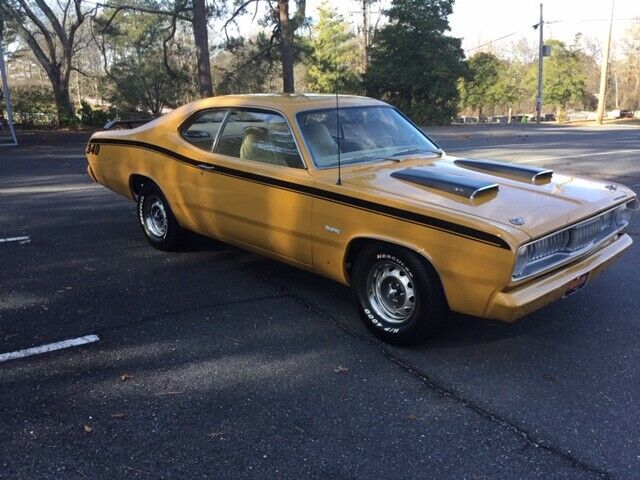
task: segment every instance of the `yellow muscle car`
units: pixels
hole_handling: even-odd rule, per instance
[[[229,95],[196,101],[135,129],[96,132],[87,146],[88,173],[97,182],[137,202],[139,222],[150,244],[162,250],[175,249],[185,228],[281,260],[351,286],[358,309],[370,330],[385,341],[396,343],[416,342],[431,333],[450,310],[474,316],[512,321],[583,287],[633,243],[625,231],[632,211],[639,207],[634,192],[623,186],[574,178],[536,167],[448,156],[403,114],[380,100],[351,96],[334,97],[330,95]]]

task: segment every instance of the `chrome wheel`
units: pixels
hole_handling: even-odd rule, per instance
[[[367,291],[369,302],[377,315],[390,324],[401,324],[406,322],[410,319],[416,308],[416,294],[413,281],[406,269],[397,263],[390,261],[382,261],[373,265],[367,277]]]
[[[168,219],[164,204],[161,199],[154,195],[153,195],[146,198],[143,205],[142,213],[143,225],[150,236],[159,239],[165,238],[168,228]]]

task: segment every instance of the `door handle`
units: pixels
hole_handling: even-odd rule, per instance
[[[211,164],[198,164],[197,167],[202,170],[209,171],[215,170],[215,166]]]

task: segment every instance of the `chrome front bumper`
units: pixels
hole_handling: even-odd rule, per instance
[[[563,267],[558,270],[511,289],[494,293],[487,304],[484,316],[488,318],[511,322],[557,300],[561,299],[572,281],[581,275],[589,273],[589,283],[607,267],[617,259],[633,242],[629,235],[623,233],[615,240],[581,260]]]

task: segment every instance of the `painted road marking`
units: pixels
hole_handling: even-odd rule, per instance
[[[30,348],[7,353],[0,354],[0,363],[11,360],[45,353],[53,351],[77,346],[91,343],[99,341],[99,336],[93,334],[84,336]]]
[[[581,158],[596,156],[602,156],[631,153],[640,153],[640,149],[628,149],[624,150],[614,150],[602,152],[596,152],[588,153],[557,156],[543,157],[521,160],[515,160],[510,163],[530,163],[552,161],[557,161],[566,159]],[[463,150],[471,152],[478,150],[500,150],[501,147],[510,145],[500,145],[493,147],[468,147],[457,149],[450,149],[446,151],[457,150]],[[516,156],[524,154],[526,152],[510,151],[509,154],[515,154]],[[534,145],[526,145],[528,148]]]
[[[14,155],[14,159],[19,160],[54,160],[77,159],[86,159],[86,155],[82,154],[54,154],[45,153],[37,155]],[[85,145],[84,144],[78,148],[84,149]]]
[[[102,189],[101,185],[93,184],[88,184],[84,185],[76,184],[71,185],[46,185],[36,186],[14,187],[2,188],[0,191],[0,195],[27,194],[53,194],[69,192],[77,192]]]
[[[18,237],[17,237],[0,238],[0,243],[15,242],[30,242],[30,237],[28,236],[20,236]]]
[[[498,149],[508,147],[514,147],[531,146],[533,143],[527,143],[522,141],[518,143],[498,144],[494,144],[474,146],[465,146],[450,148],[444,148],[445,153],[447,152],[456,151],[479,150],[485,150]]]
[[[548,161],[554,161],[566,159],[577,158],[589,157],[594,156],[602,156],[619,154],[630,153],[639,153],[640,149],[628,149],[626,150],[615,150],[602,152],[586,153],[582,154],[568,155],[552,157],[544,157],[532,159],[517,161],[517,163],[530,163]]]

